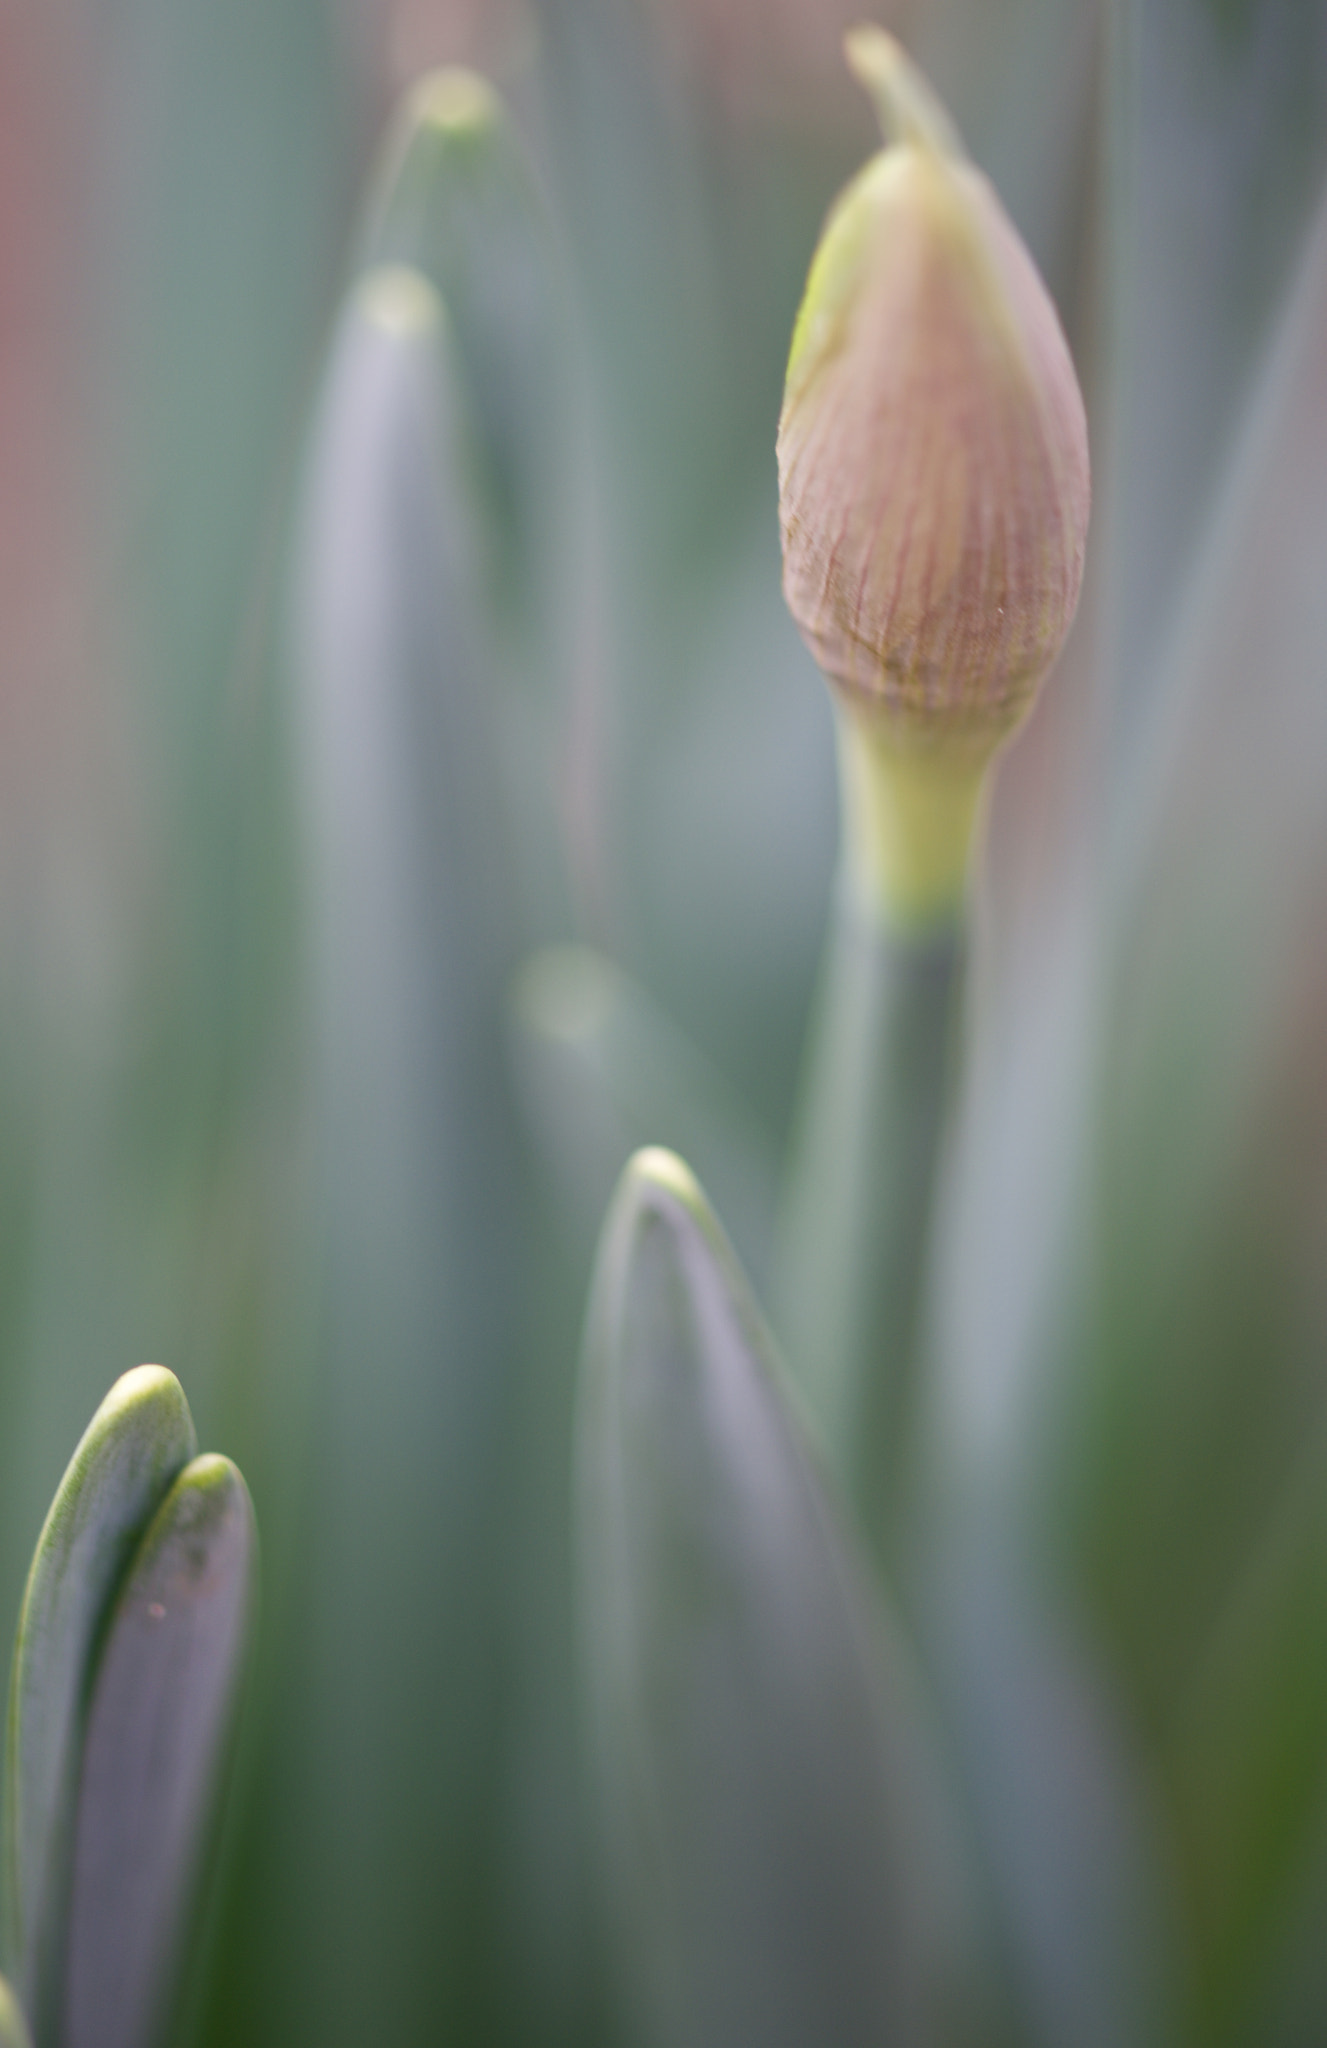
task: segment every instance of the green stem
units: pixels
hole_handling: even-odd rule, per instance
[[[890,1553],[905,1485],[915,1386],[918,1322],[962,968],[965,876],[982,780],[980,772],[923,762],[917,774],[848,714],[841,717],[844,818],[843,856],[783,1214],[776,1277],[778,1326],[813,1423],[883,1556]]]

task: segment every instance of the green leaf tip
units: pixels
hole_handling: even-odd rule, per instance
[[[242,1475],[227,1458],[205,1454],[185,1466],[156,1513],[115,1602],[91,1697],[75,1826],[62,2048],[137,2048],[157,2040],[171,2010],[216,1823],[248,1649],[256,1586],[257,1532],[251,1501]]]
[[[198,1449],[193,1424],[180,1382],[161,1366],[144,1365],[120,1377],[95,1413],[60,1483],[36,1548],[20,1613],[12,1666],[6,1756],[4,1867],[5,1955],[40,2038],[58,1971],[69,1871],[69,1843],[85,1708],[96,1652],[112,1601],[140,1537],[173,1482]]]
[[[782,1384],[782,1373],[752,1294],[691,1172],[674,1153],[649,1147],[626,1167],[604,1232],[587,1330],[578,1415],[577,1502],[582,1648],[608,1879],[628,1994],[662,2041],[760,2040],[765,2048],[798,2048],[822,2038],[841,2048],[932,2037],[921,2017],[961,1965],[965,1901],[954,1875],[948,1819],[918,1721],[909,1662],[881,1619]]]
[[[661,1222],[676,1236],[680,1224],[687,1239],[697,1232],[708,1258],[717,1259],[738,1294],[747,1286],[728,1238],[701,1183],[689,1165],[675,1152],[659,1144],[638,1148],[623,1169],[603,1230],[604,1246],[614,1245],[617,1252],[602,1259],[602,1270],[626,1277],[636,1256],[640,1233],[653,1222]],[[757,1314],[753,1300],[749,1305],[751,1314]]]
[[[398,256],[422,261],[433,243],[434,211],[442,195],[472,188],[476,176],[482,186],[497,161],[506,163],[512,152],[504,146],[508,133],[504,104],[485,78],[463,67],[445,67],[421,76],[406,92],[392,120],[371,186],[367,223],[369,250],[379,259]]]
[[[21,2010],[10,1986],[4,1978],[0,1976],[0,2048],[31,2048],[30,2036]]]
[[[445,139],[462,139],[485,134],[499,124],[503,116],[502,104],[492,86],[481,74],[462,66],[446,66],[421,76],[409,89],[404,104],[401,125],[407,132],[430,131]]]
[[[637,1151],[626,1165],[624,1186],[645,1193],[652,1189],[662,1189],[674,1196],[699,1218],[708,1219],[712,1212],[693,1171],[677,1154],[662,1146],[648,1146]]]
[[[383,264],[368,270],[355,286],[354,303],[366,322],[389,337],[406,340],[421,337],[435,338],[445,330],[446,316],[440,296],[424,274],[408,264]]]

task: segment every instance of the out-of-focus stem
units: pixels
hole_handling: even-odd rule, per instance
[[[786,1192],[776,1277],[778,1325],[814,1424],[881,1554],[888,1555],[906,1482],[921,1293],[962,966],[965,878],[985,764],[901,755],[843,710],[839,712],[844,827],[841,865]]]

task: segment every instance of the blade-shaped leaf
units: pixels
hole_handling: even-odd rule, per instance
[[[513,1050],[527,1116],[556,1188],[572,1240],[591,1251],[612,1190],[630,1153],[647,1144],[665,1144],[696,1160],[748,1265],[759,1271],[767,1252],[774,1167],[766,1135],[723,1077],[652,999],[647,989],[609,960],[586,946],[545,947],[526,963],[513,991]]]
[[[141,1366],[118,1380],[93,1418],[61,1482],[37,1545],[20,1615],[12,1668],[6,1762],[5,1845],[6,1946],[20,1992],[40,2039],[59,1961],[60,1934],[68,1882],[67,1855],[83,1713],[94,1650],[113,1596],[140,1536],[175,1478],[197,1449],[192,1420],[179,1382],[160,1366]]]
[[[501,101],[483,78],[462,68],[447,68],[421,78],[406,98],[385,152],[368,246],[375,263],[416,266],[439,291],[451,320],[483,457],[484,478],[495,519],[506,595],[528,604],[557,554],[566,494],[554,464],[567,410],[547,232],[531,177]]]
[[[1318,2000],[1323,1982],[1321,1920],[1327,1817],[1327,1494],[1324,1484],[1324,1437],[1321,1423],[1305,1439],[1298,1464],[1247,1559],[1175,1720],[1166,1762],[1183,1820],[1191,1889],[1190,1921],[1199,1937],[1199,1967],[1193,1972],[1194,2036],[1206,2044],[1275,2039],[1279,2030],[1264,2008],[1276,2000],[1287,1947],[1291,1983],[1314,1953]],[[1299,1924],[1316,1929],[1306,1944]],[[1264,2009],[1251,2027],[1249,2009]]]
[[[1294,267],[1327,163],[1327,16],[1294,0],[1229,5],[1229,0],[1131,0],[1107,11],[1112,81],[1106,131],[1111,216],[1108,227],[1111,346],[1108,489],[1099,514],[1098,543],[1109,547],[1117,700],[1123,725],[1145,720],[1152,692],[1167,679],[1155,672],[1165,629],[1190,566],[1277,306]]]
[[[492,1977],[490,1832],[499,1717],[500,1573],[507,1530],[508,1403],[519,1353],[527,1214],[501,1025],[515,954],[505,774],[493,718],[497,680],[475,550],[466,450],[471,422],[456,381],[452,333],[437,295],[418,272],[395,267],[362,278],[348,302],[331,353],[308,462],[295,595],[296,716],[309,887],[312,1047],[309,1112],[317,1158],[318,1372],[327,1457],[311,1519],[314,1556],[292,1766],[280,1788],[299,1810],[283,1823],[296,1847],[298,1912],[264,1941],[263,2005],[278,1982],[313,2040],[408,2039],[430,2029],[461,2039],[482,2036]]]
[[[689,2048],[748,2041],[779,2048],[829,2041],[842,2048],[930,2039],[931,1965],[942,1954],[949,1998],[958,1980],[954,1872],[898,1644],[886,1641],[780,1386],[756,1308],[693,1176],[672,1153],[637,1154],[609,1213],[590,1313],[580,1445],[580,1559],[588,1668],[613,1896],[623,1912],[624,1956],[649,2034]]]
[[[114,1608],[91,1696],[75,1827],[63,2048],[143,2048],[157,2039],[169,2004],[213,1826],[248,1640],[256,1570],[256,1528],[246,1483],[227,1458],[210,1455],[194,1459],[178,1477],[145,1536]]]
[[[20,2008],[7,1981],[0,1976],[0,2048],[30,2048],[30,2037]]]
[[[929,1676],[943,1705],[953,1776],[960,1783],[1019,2020],[1017,2038],[1047,2048],[1157,2048],[1174,2037],[1181,1942],[1171,1886],[1170,1858],[1132,1732],[1077,1620],[1056,1601],[1011,1529],[989,1512],[958,1508],[952,1495],[929,1527],[917,1597]]]

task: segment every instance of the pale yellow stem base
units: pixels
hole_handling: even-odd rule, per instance
[[[970,858],[992,754],[910,745],[843,704],[836,704],[845,861],[855,888],[887,921],[913,928],[954,920],[962,914]]]

